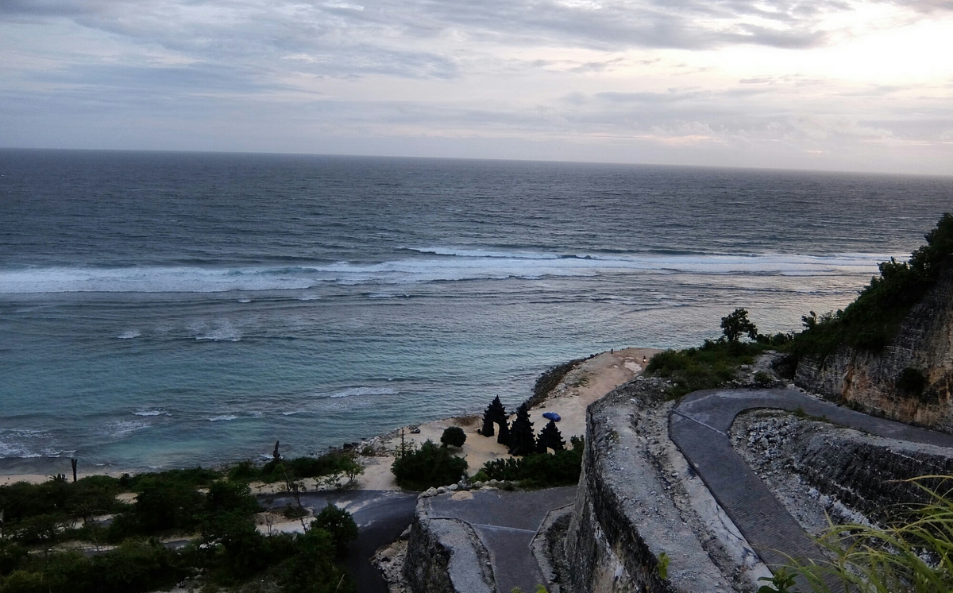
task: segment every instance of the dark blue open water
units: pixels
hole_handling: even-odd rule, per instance
[[[719,318],[736,307],[746,306],[763,332],[797,329],[802,313],[843,307],[887,256],[908,254],[953,202],[953,178],[936,178],[578,164],[291,156],[39,151],[0,151],[0,472],[23,471],[61,455],[124,469],[206,464],[267,454],[277,438],[299,455],[406,424],[479,409],[497,393],[508,405],[525,399],[535,377],[547,366],[581,355],[624,346],[689,346],[719,334]]]

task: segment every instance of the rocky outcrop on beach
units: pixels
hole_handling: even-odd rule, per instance
[[[948,262],[936,283],[902,320],[894,337],[879,351],[841,346],[828,356],[804,356],[798,363],[794,380],[798,386],[837,402],[855,406],[865,411],[903,422],[914,423],[945,432],[953,432],[953,318],[953,264]]]

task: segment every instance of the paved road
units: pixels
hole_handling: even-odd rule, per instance
[[[344,509],[351,513],[359,529],[359,537],[350,547],[346,565],[356,582],[358,593],[387,593],[388,589],[386,583],[378,571],[369,561],[374,552],[382,546],[394,541],[412,523],[418,494],[396,491],[362,491],[307,493],[301,495],[301,505],[313,509],[317,514],[329,503]],[[280,509],[293,500],[289,495],[277,495],[264,503],[266,507]]]
[[[471,491],[472,500],[454,500],[449,495],[425,499],[431,518],[450,518],[465,521],[473,527],[490,554],[498,590],[507,593],[518,586],[524,591],[533,591],[537,584],[547,584],[547,580],[542,573],[531,549],[531,542],[543,520],[550,510],[574,503],[576,486],[532,491]]]
[[[835,423],[863,430],[874,435],[953,448],[953,436],[934,432],[870,416],[809,397],[796,390],[739,390],[699,391],[686,396],[673,411],[669,420],[669,434],[726,512],[760,556],[768,565],[779,565],[788,563],[788,556],[801,559],[823,560],[821,552],[799,525],[731,446],[727,433],[735,417],[742,411],[756,408],[801,409],[809,415],[822,416]]]

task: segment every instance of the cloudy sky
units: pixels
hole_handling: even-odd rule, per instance
[[[280,152],[570,160],[953,174],[953,0],[438,0],[0,0],[0,146]]]

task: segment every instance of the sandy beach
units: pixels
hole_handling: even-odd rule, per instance
[[[563,378],[545,401],[529,411],[536,433],[548,422],[541,414],[549,411],[558,413],[562,419],[557,424],[566,444],[572,436],[581,437],[585,435],[585,412],[588,405],[642,372],[644,363],[660,350],[647,348],[630,348],[602,353],[580,363]],[[495,437],[484,437],[476,432],[482,425],[482,417],[477,415],[447,418],[420,425],[404,427],[405,443],[418,445],[428,440],[438,443],[444,430],[451,426],[460,426],[468,437],[459,454],[467,460],[470,475],[475,474],[487,461],[510,457],[503,445],[498,444]],[[390,469],[400,445],[399,429],[384,436],[375,438],[360,444],[359,452],[368,445],[378,451],[378,455],[357,457],[364,466],[364,473],[357,478],[357,488],[367,490],[399,490]],[[33,473],[0,476],[0,486],[20,482],[41,483],[50,479],[49,475]],[[253,491],[258,494],[278,493],[286,490],[283,483],[253,484]],[[124,472],[79,471],[79,477],[108,474],[118,477]],[[303,480],[306,489],[312,491],[320,487],[315,479]],[[420,433],[410,433],[417,428]]]
[[[585,412],[588,405],[642,372],[643,360],[647,361],[660,350],[645,348],[628,348],[599,354],[581,363],[564,377],[545,401],[530,410],[530,416],[536,433],[548,422],[541,414],[549,411],[558,413],[561,418],[557,425],[567,445],[571,436],[583,437],[585,433]],[[496,437],[484,437],[476,432],[482,425],[482,416],[464,416],[439,420],[419,425],[420,434],[410,434],[409,427],[405,429],[405,442],[419,444],[429,440],[438,443],[444,430],[451,426],[459,426],[466,432],[467,439],[459,454],[465,457],[469,467],[468,473],[473,476],[487,461],[511,457],[504,446],[497,443]],[[366,469],[358,479],[358,489],[385,490],[398,489],[390,469],[394,459],[394,452],[400,448],[400,437],[370,441],[370,445],[383,447],[388,454],[372,457],[361,457]]]

